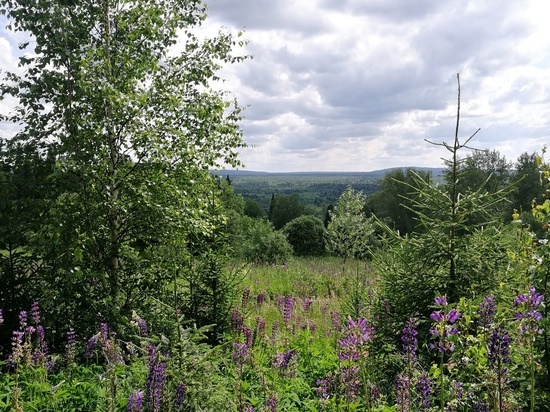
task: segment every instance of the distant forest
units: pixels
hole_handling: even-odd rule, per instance
[[[250,199],[258,203],[266,213],[268,212],[272,195],[282,194],[289,195],[297,195],[304,205],[325,208],[329,205],[334,205],[349,185],[356,191],[361,191],[367,196],[377,191],[381,179],[389,172],[396,169],[392,168],[367,172],[306,172],[284,173],[271,173],[251,171],[229,170],[223,170],[213,171],[214,174],[229,180],[236,194],[240,194],[246,199]],[[428,172],[436,179],[443,175],[443,168],[413,168],[414,170]]]

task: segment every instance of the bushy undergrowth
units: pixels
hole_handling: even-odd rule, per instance
[[[503,283],[491,294],[462,299],[456,304],[449,303],[445,296],[433,296],[426,309],[427,315],[419,315],[394,326],[399,334],[392,347],[382,347],[376,311],[378,281],[372,268],[348,264],[342,269],[342,260],[332,259],[292,259],[287,266],[256,266],[249,271],[240,300],[235,303],[231,316],[231,330],[220,345],[213,347],[203,344],[205,330],[197,330],[174,315],[166,314],[164,334],[155,334],[149,323],[134,313],[132,336],[116,336],[105,323],[98,326],[98,331],[93,337],[76,337],[68,330],[64,353],[48,353],[48,331],[43,331],[40,310],[37,303],[29,312],[21,312],[0,382],[0,410],[87,411],[209,411],[430,411],[501,411],[524,410],[533,404],[533,410],[547,410],[548,394],[544,385],[545,371],[541,368],[544,297],[532,286],[517,293]],[[359,270],[365,274],[361,316],[351,317],[346,310],[353,298],[350,276]]]

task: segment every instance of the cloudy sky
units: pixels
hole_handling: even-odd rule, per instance
[[[249,42],[242,52],[252,55],[253,59],[223,69],[224,87],[233,93],[246,108],[242,125],[245,139],[250,146],[240,155],[249,170],[272,171],[367,171],[397,166],[439,167],[448,153],[444,148],[426,143],[425,139],[437,143],[453,141],[456,120],[457,72],[461,76],[462,102],[460,134],[464,140],[481,127],[471,144],[480,149],[495,149],[512,162],[522,153],[540,151],[550,139],[550,2],[546,0],[454,0],[209,0],[209,16],[201,30],[207,35],[215,34],[222,27],[231,32],[245,30],[244,38]],[[17,71],[16,44],[24,40],[23,35],[5,32],[1,23],[0,42],[0,69]],[[10,102],[0,100],[0,110],[5,111]],[[9,131],[4,123],[2,133]]]
[[[205,32],[215,30],[222,26],[231,31],[245,30],[246,50],[254,59],[225,69],[226,86],[246,108],[243,126],[245,138],[251,147],[241,153],[247,169],[269,171],[365,171],[400,166],[441,166],[441,158],[448,154],[444,148],[426,143],[425,139],[438,143],[453,141],[456,121],[457,72],[461,77],[462,102],[460,135],[465,139],[481,127],[471,145],[481,149],[494,149],[513,162],[521,153],[539,151],[550,138],[550,2],[539,0],[516,1],[468,0],[447,1],[423,0],[210,0]]]

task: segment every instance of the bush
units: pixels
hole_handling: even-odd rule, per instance
[[[326,233],[323,222],[317,217],[304,215],[294,219],[285,225],[283,231],[286,235],[288,240],[294,251],[295,255],[300,256],[320,256],[324,255],[326,250],[325,239],[325,235]]]
[[[236,237],[234,246],[236,256],[250,262],[256,263],[279,264],[285,263],[291,256],[293,252],[292,248],[283,232],[275,231],[271,223],[260,219],[254,219],[246,217],[241,220],[241,233]]]

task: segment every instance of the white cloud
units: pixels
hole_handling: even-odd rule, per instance
[[[435,2],[431,0],[276,0],[210,0],[209,17],[201,29],[205,34],[214,35],[222,25],[232,32],[245,28],[245,37],[250,43],[243,49],[255,58],[223,69],[224,89],[230,90],[245,106],[243,128],[246,140],[253,146],[242,152],[242,159],[249,169],[271,171],[316,170],[370,170],[398,166],[441,166],[441,156],[448,156],[444,148],[427,144],[424,139],[436,142],[453,140],[456,119],[456,73],[460,72],[462,89],[461,136],[467,137],[477,129],[482,129],[472,142],[475,147],[497,149],[511,161],[524,152],[539,151],[550,138],[550,26],[547,21],[550,14],[550,3],[533,0],[518,2],[497,2],[489,0],[467,0],[459,2]],[[14,67],[13,50],[16,41],[3,31],[0,41],[0,62],[3,69]]]

